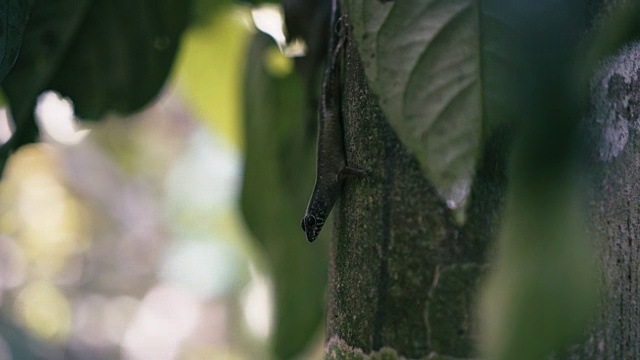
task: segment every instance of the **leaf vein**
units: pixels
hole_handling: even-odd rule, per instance
[[[470,81],[462,87],[460,89],[450,100],[448,100],[446,105],[442,108],[433,116],[433,122],[425,124],[425,126],[418,130],[419,137],[423,140],[428,136],[429,131],[435,124],[443,119],[443,115],[447,110],[451,109],[453,105],[462,99],[471,91],[472,91],[473,87],[477,82],[477,78],[469,78]]]

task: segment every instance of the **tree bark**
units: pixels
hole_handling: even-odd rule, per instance
[[[592,84],[592,112],[584,125],[590,137],[589,147],[593,150],[590,167],[590,212],[593,226],[592,232],[598,243],[598,261],[602,270],[600,313],[586,342],[570,349],[568,359],[640,359],[640,246],[640,138],[638,134],[640,127],[640,42],[623,49],[619,55],[607,62]]]
[[[497,229],[506,185],[505,162],[507,151],[507,130],[490,140],[473,190],[466,225],[462,228],[456,223],[452,212],[437,194],[435,189],[424,177],[417,161],[403,146],[387,123],[375,97],[368,87],[356,46],[352,41],[347,48],[343,109],[347,163],[368,170],[368,178],[348,180],[344,188],[343,197],[335,211],[336,226],[331,252],[328,318],[328,334],[327,357],[338,359],[357,354],[387,353],[410,358],[415,358],[438,354],[461,358],[474,357],[474,337],[476,322],[473,315],[478,283],[485,270],[486,256],[490,241]]]

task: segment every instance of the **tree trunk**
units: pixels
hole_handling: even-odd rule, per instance
[[[591,334],[585,343],[570,349],[571,359],[640,359],[640,262],[639,234],[640,230],[640,138],[637,133],[640,128],[640,43],[634,43],[605,65],[601,73],[594,80],[592,92],[592,112],[585,125],[591,139],[590,146],[594,151],[590,168],[591,174],[590,212],[592,220],[594,238],[598,240],[598,258],[603,274],[601,287],[600,312]]]
[[[348,164],[369,170],[369,178],[347,180],[341,201],[334,211],[335,231],[331,248],[326,356],[330,359],[357,358],[386,355],[392,358],[464,359],[476,357],[474,334],[478,325],[474,315],[478,284],[486,270],[491,243],[498,231],[506,188],[506,161],[509,151],[510,129],[504,129],[487,142],[480,168],[477,172],[465,226],[457,225],[452,212],[437,195],[435,189],[423,176],[418,162],[405,149],[387,123],[374,95],[369,90],[355,43],[349,42],[347,49],[343,111]],[[640,130],[640,45],[617,59],[628,67],[622,78],[612,76],[601,91],[605,91],[586,125],[592,135],[590,146],[597,150],[596,161],[591,171],[591,210],[594,238],[599,240],[598,260],[603,270],[601,310],[583,344],[576,345],[556,357],[571,359],[640,359],[640,319],[638,245],[640,225],[640,138],[635,133]],[[603,119],[600,114],[610,114],[612,119]]]
[[[343,197],[335,211],[336,226],[331,251],[328,320],[328,358],[344,358],[347,354],[385,351],[412,358],[425,357],[433,353],[464,358],[473,357],[475,324],[473,313],[478,282],[485,269],[487,248],[496,230],[506,184],[504,169],[507,150],[505,136],[497,137],[490,142],[473,191],[466,226],[457,226],[452,212],[437,194],[433,186],[424,178],[418,161],[405,149],[389,126],[368,87],[355,44],[350,41],[347,51],[343,112],[345,127],[347,163],[369,171],[368,178],[349,180],[345,185]]]

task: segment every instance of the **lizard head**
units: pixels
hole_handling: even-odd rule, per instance
[[[306,214],[301,222],[301,226],[303,230],[306,234],[306,237],[309,242],[313,242],[317,237],[324,224],[324,219],[320,218],[316,218],[313,214]]]

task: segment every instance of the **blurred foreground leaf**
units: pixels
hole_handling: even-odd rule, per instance
[[[22,41],[23,32],[27,24],[31,7],[35,0],[5,0],[0,5],[0,83],[13,66],[19,52]]]
[[[498,257],[484,290],[480,315],[483,319],[481,332],[486,358],[501,360],[519,359],[524,360],[544,359],[555,352],[561,352],[581,339],[592,316],[596,299],[597,272],[584,210],[586,206],[579,180],[583,170],[576,152],[576,125],[584,115],[575,91],[575,70],[579,44],[590,20],[584,2],[580,0],[565,1],[541,0],[534,2],[510,0],[524,17],[518,26],[527,45],[526,62],[519,92],[521,101],[518,110],[522,128],[510,166],[510,186],[506,201],[503,224],[498,243]]]
[[[192,25],[196,27],[202,26],[206,26],[210,24],[212,20],[216,18],[216,14],[220,11],[224,11],[232,2],[232,0],[218,0],[214,1],[208,0],[193,0],[193,6],[191,15],[192,21]]]
[[[327,274],[328,231],[324,231],[313,245],[306,242],[300,224],[313,183],[315,171],[315,148],[312,142],[306,141],[303,121],[306,111],[302,84],[292,73],[276,76],[270,73],[267,61],[276,44],[265,34],[257,34],[252,42],[247,58],[245,89],[245,168],[241,199],[241,206],[249,228],[265,250],[271,266],[275,287],[276,319],[273,337],[274,351],[277,358],[290,358],[303,351],[324,320],[325,293]]]
[[[54,75],[64,58],[67,49],[74,37],[90,4],[90,0],[62,0],[55,2],[38,0],[35,4],[27,27],[24,34],[22,47],[18,58],[14,67],[1,84],[11,109],[11,114],[15,124],[15,131],[11,139],[0,148],[0,170],[2,170],[9,154],[21,146],[36,141],[38,136],[38,129],[33,116],[33,111],[39,94],[50,87],[50,83]]]
[[[51,87],[74,101],[76,113],[81,118],[96,119],[111,111],[127,114],[139,110],[155,98],[165,81],[173,62],[182,32],[188,24],[191,2],[180,0],[122,0],[116,1],[94,0],[83,20],[82,26],[78,31],[52,81]]]
[[[246,24],[250,19],[248,9],[235,6],[220,7],[215,14],[209,14],[212,20],[191,28],[186,32],[176,64],[175,80],[179,89],[185,93],[184,99],[208,127],[222,134],[226,140],[237,146],[241,146],[241,110],[242,80],[247,46],[251,31]],[[200,4],[205,0],[198,0]]]
[[[508,200],[504,227],[499,241],[500,253],[492,275],[485,289],[481,314],[484,321],[482,334],[483,346],[490,358],[499,360],[516,359],[528,360],[543,359],[553,351],[561,351],[574,342],[578,342],[592,313],[595,301],[596,272],[594,268],[591,243],[588,236],[579,198],[564,174],[562,181],[550,181],[549,187],[542,185],[536,191],[525,183],[516,184]]]
[[[172,64],[182,32],[188,24],[191,2],[179,0],[117,0],[61,0],[57,1],[37,0],[24,35],[22,48],[14,67],[1,84],[9,102],[13,118],[16,124],[16,132],[10,141],[3,146],[0,156],[3,164],[10,152],[22,145],[37,140],[38,131],[33,118],[33,111],[39,94],[49,88],[73,99],[77,116],[87,119],[98,119],[110,111],[128,113],[139,110],[155,97],[163,85]]]

